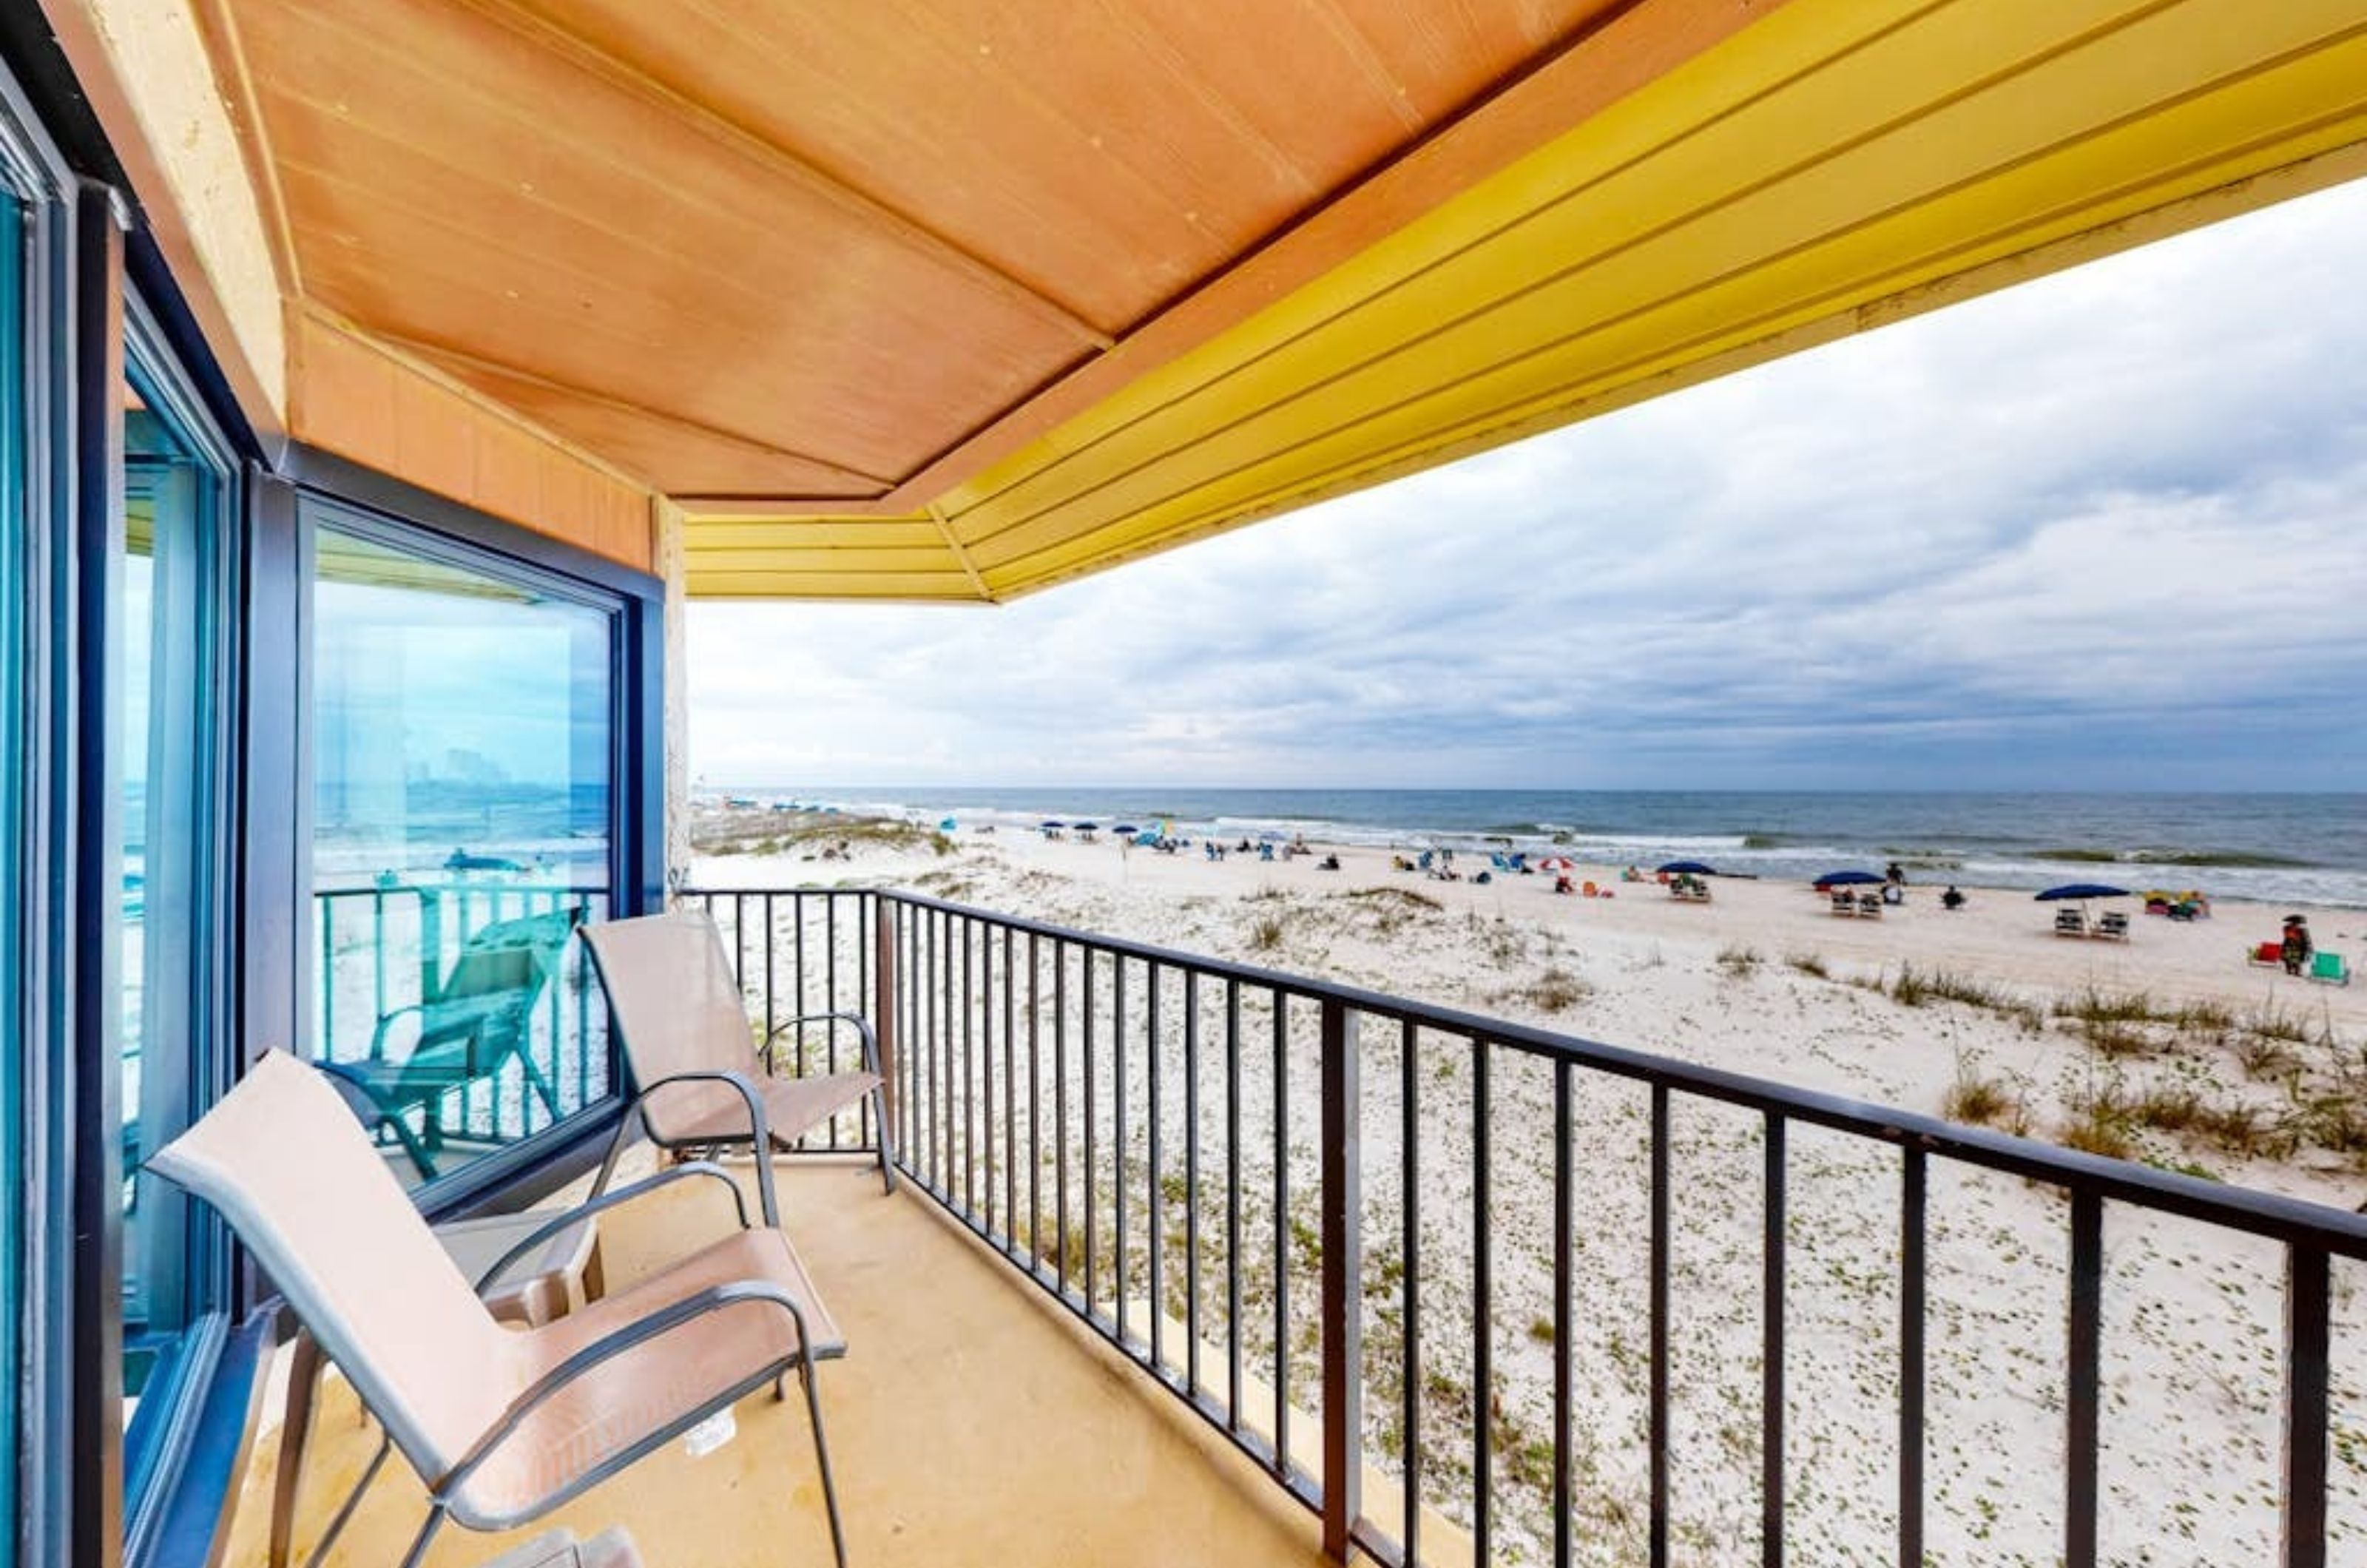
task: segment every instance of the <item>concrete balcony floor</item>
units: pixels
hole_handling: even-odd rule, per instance
[[[848,1340],[848,1356],[821,1367],[821,1394],[853,1568],[931,1564],[1319,1564],[1317,1522],[1170,1395],[1154,1387],[905,1185],[883,1197],[874,1170],[835,1163],[781,1166],[784,1222]],[[759,1393],[737,1406],[738,1437],[719,1450],[694,1460],[674,1443],[528,1528],[504,1536],[446,1528],[427,1561],[436,1568],[479,1563],[557,1525],[586,1537],[622,1523],[651,1568],[830,1563],[831,1544],[802,1399]],[[603,1219],[602,1262],[610,1289],[713,1234],[728,1207],[711,1184],[693,1183]],[[359,1419],[351,1390],[332,1373],[320,1403],[296,1525],[292,1558],[300,1564],[377,1444],[377,1427]],[[424,1490],[398,1456],[380,1472],[330,1561],[357,1568],[397,1562],[425,1514]],[[265,1568],[281,1392],[275,1383],[237,1504],[226,1562],[233,1568]]]

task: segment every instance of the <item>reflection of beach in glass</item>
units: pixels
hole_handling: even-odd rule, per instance
[[[400,1116],[409,1136],[382,1127],[397,1175],[410,1184],[442,1173],[466,1157],[537,1131],[607,1092],[606,1014],[577,942],[567,938],[566,923],[606,916],[606,890],[511,879],[500,881],[401,882],[316,893],[316,1039],[328,1043],[321,1059],[351,1068],[356,1092]],[[538,950],[505,972],[497,954],[489,980],[477,955],[523,925]],[[425,1066],[406,1083],[402,1068],[440,1055],[451,1074],[440,1080]],[[472,994],[455,995],[469,985],[470,964],[477,968]]]
[[[315,1047],[406,1183],[433,1179],[484,1151],[538,1131],[606,1091],[606,1021],[572,935],[574,922],[605,916],[610,876],[610,623],[606,613],[333,526],[316,532],[314,700],[313,903]]]

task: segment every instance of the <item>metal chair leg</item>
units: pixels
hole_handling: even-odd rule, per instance
[[[833,1549],[837,1568],[846,1568],[847,1556],[838,1503],[827,1451],[823,1425],[811,1362],[800,1360],[798,1374],[805,1392],[816,1452],[818,1468],[832,1537]]]
[[[892,1141],[887,1113],[884,1085],[870,1091],[878,1136],[879,1167],[885,1192],[892,1196],[895,1190]]]
[[[428,1547],[446,1518],[445,1506],[440,1500],[433,1504],[428,1517],[414,1538],[410,1549],[402,1560],[402,1568],[417,1568],[424,1559]]]
[[[320,1568],[332,1546],[348,1522],[360,1500],[391,1450],[391,1437],[383,1437],[377,1452],[334,1516],[307,1562],[307,1568]]]

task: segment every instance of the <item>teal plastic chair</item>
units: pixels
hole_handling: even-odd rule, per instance
[[[2313,981],[2347,987],[2350,979],[2350,970],[2344,959],[2336,952],[2322,950],[2315,953],[2308,976]]]
[[[321,1064],[364,1121],[399,1144],[423,1179],[433,1179],[447,1137],[440,1116],[447,1095],[495,1075],[513,1058],[521,1065],[527,1083],[554,1120],[561,1114],[555,1090],[530,1052],[534,1010],[558,967],[561,953],[581,921],[582,910],[573,908],[487,924],[467,939],[448,976],[431,998],[394,1010],[376,1021],[368,1058]],[[391,1051],[399,1022],[415,1015],[418,1031],[411,1047],[398,1057]],[[420,1112],[420,1127],[410,1124],[413,1111]]]

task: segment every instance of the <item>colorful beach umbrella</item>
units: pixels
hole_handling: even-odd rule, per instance
[[[1711,875],[1717,874],[1714,867],[1698,861],[1684,860],[1668,863],[1657,868],[1658,874],[1697,875]]]
[[[1575,863],[1568,857],[1560,856],[1548,856],[1533,863],[1538,870],[1551,872],[1560,872],[1575,869]]]
[[[2106,885],[2088,883],[2077,883],[2058,886],[2037,893],[2034,897],[2037,901],[2084,900],[2098,898],[2124,897],[2131,896],[2127,890]]]

